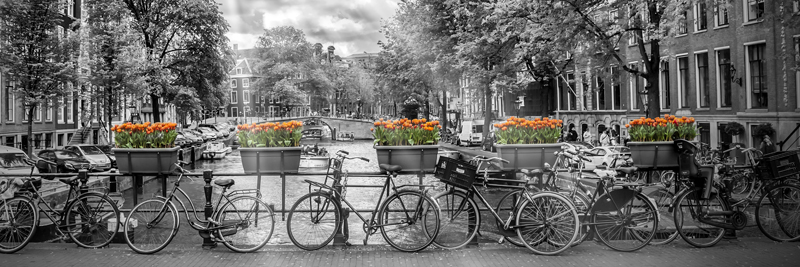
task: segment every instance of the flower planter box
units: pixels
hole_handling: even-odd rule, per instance
[[[561,143],[554,143],[552,144],[496,144],[497,153],[499,157],[509,161],[509,163],[501,163],[501,168],[506,171],[512,170],[516,171],[520,169],[540,169],[544,168],[545,163],[553,164],[556,160],[555,152],[560,151],[561,147]]]
[[[180,147],[172,148],[113,148],[112,150],[117,160],[117,166],[120,173],[131,174],[171,174],[176,168],[175,163],[177,163]]]
[[[634,165],[640,168],[678,168],[678,153],[674,144],[673,141],[662,141],[660,142],[628,142],[627,144],[631,152],[631,157],[634,161]]]
[[[243,168],[245,173],[250,174],[260,173],[263,174],[293,173],[297,173],[299,168],[301,156],[301,147],[266,147],[246,148],[239,148]]]
[[[419,145],[415,146],[374,146],[376,151],[379,164],[388,164],[401,166],[403,172],[417,172],[421,171],[428,172],[433,172],[435,168],[438,156],[439,145]]]

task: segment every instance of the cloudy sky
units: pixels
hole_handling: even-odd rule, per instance
[[[334,45],[336,49],[336,53],[342,56],[347,56],[355,53],[372,52],[379,52],[377,41],[384,39],[379,31],[383,21],[389,18],[396,12],[398,0],[215,0],[221,4],[220,8],[224,16],[230,25],[230,32],[226,35],[230,40],[231,45],[237,44],[241,50],[254,47],[258,37],[263,33],[263,29],[279,26],[292,26],[302,30],[305,34],[308,41],[312,43],[321,43],[325,46]]]

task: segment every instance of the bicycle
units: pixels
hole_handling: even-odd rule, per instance
[[[222,243],[231,250],[242,253],[256,251],[264,246],[271,237],[274,229],[274,217],[273,210],[261,200],[261,194],[259,189],[234,190],[226,194],[226,191],[234,185],[234,179],[215,179],[213,183],[223,189],[213,208],[213,215],[205,220],[199,218],[194,203],[180,187],[181,180],[184,176],[193,181],[187,174],[190,173],[180,166],[186,162],[175,163],[179,175],[171,191],[164,197],[159,196],[145,201],[135,206],[126,221],[124,230],[126,242],[131,249],[140,254],[151,254],[161,251],[171,242],[179,230],[180,218],[175,202],[179,204],[184,213],[188,225],[195,230],[207,232],[214,243]],[[194,217],[194,222],[190,219],[188,209],[182,200],[176,196],[176,192],[188,200]]]
[[[370,236],[380,231],[382,236],[387,243],[396,249],[405,252],[416,252],[427,248],[433,241],[439,230],[439,212],[435,202],[422,191],[408,189],[404,187],[428,187],[424,185],[396,185],[393,180],[402,171],[402,167],[398,165],[379,164],[380,169],[385,173],[385,178],[380,196],[368,220],[346,200],[347,173],[342,173],[341,168],[345,160],[352,159],[369,160],[362,157],[350,157],[348,152],[339,150],[331,161],[329,171],[334,170],[333,176],[328,175],[323,183],[308,180],[304,180],[309,186],[309,193],[299,198],[294,204],[287,217],[287,232],[293,244],[304,250],[316,250],[325,246],[332,241],[337,232],[348,224],[342,215],[341,201],[345,203],[350,210],[354,212],[363,223],[362,230],[367,234],[363,242],[365,246]],[[329,178],[333,181],[333,186],[326,185]]]
[[[679,152],[680,178],[688,184],[675,198],[673,215],[677,231],[686,242],[695,247],[711,247],[720,241],[727,230],[740,230],[747,226],[747,215],[742,211],[756,198],[754,194],[750,195],[746,201],[735,201],[730,194],[730,182],[726,181],[721,182],[714,179],[713,166],[701,165],[695,159],[694,154],[697,148],[687,140],[674,140]],[[800,240],[800,233],[798,217],[800,213],[800,187],[790,183],[784,177],[777,179],[761,179],[761,195],[755,207],[756,223],[761,231],[769,238],[776,241],[791,241]],[[737,202],[735,206],[730,205],[732,201]]]
[[[107,246],[112,240],[118,230],[120,213],[116,203],[110,198],[108,190],[104,192],[91,191],[81,193],[79,188],[86,184],[88,179],[77,176],[57,179],[63,183],[69,185],[67,196],[62,209],[58,210],[46,202],[39,190],[42,184],[42,178],[33,178],[33,173],[36,163],[28,162],[31,166],[31,173],[30,178],[25,178],[19,191],[15,193],[14,197],[4,200],[0,199],[0,253],[14,253],[22,249],[30,242],[40,223],[40,210],[55,226],[55,232],[59,236],[56,240],[70,240],[82,248],[98,248]],[[44,176],[48,180],[53,180],[54,176]]]
[[[483,187],[509,188],[514,189],[502,197],[496,208],[489,210],[496,220],[497,226],[502,236],[499,242],[507,241],[518,246],[525,246],[536,254],[547,255],[554,255],[562,252],[569,248],[571,243],[578,235],[578,215],[572,202],[562,195],[550,192],[531,193],[526,186],[517,186],[500,184],[488,185],[493,181],[505,183],[514,180],[489,178],[489,172],[483,169]],[[437,165],[440,180],[451,186],[445,191],[435,197],[443,217],[443,226],[434,242],[436,246],[448,249],[457,249],[465,246],[478,235],[481,222],[480,210],[473,199],[476,195],[485,207],[492,207],[474,184],[476,173],[485,164],[495,161],[508,162],[500,158],[478,156],[473,159],[479,164],[475,167],[465,162],[442,157]],[[440,172],[443,164],[453,170],[444,173]]]

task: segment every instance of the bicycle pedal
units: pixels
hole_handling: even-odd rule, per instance
[[[498,244],[503,244],[505,240],[505,238],[501,236],[498,241]]]

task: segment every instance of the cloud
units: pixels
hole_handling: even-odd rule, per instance
[[[382,24],[381,20],[390,18],[395,12],[399,0],[266,0],[216,0],[221,4],[220,8],[231,27],[227,35],[232,44],[238,44],[240,48],[250,48],[255,46],[257,37],[263,33],[263,29],[281,26],[291,26],[303,30],[309,42],[314,43],[321,42],[324,46],[335,45],[337,54],[345,56],[355,53],[380,51],[376,41],[383,40],[383,36],[379,31]]]

